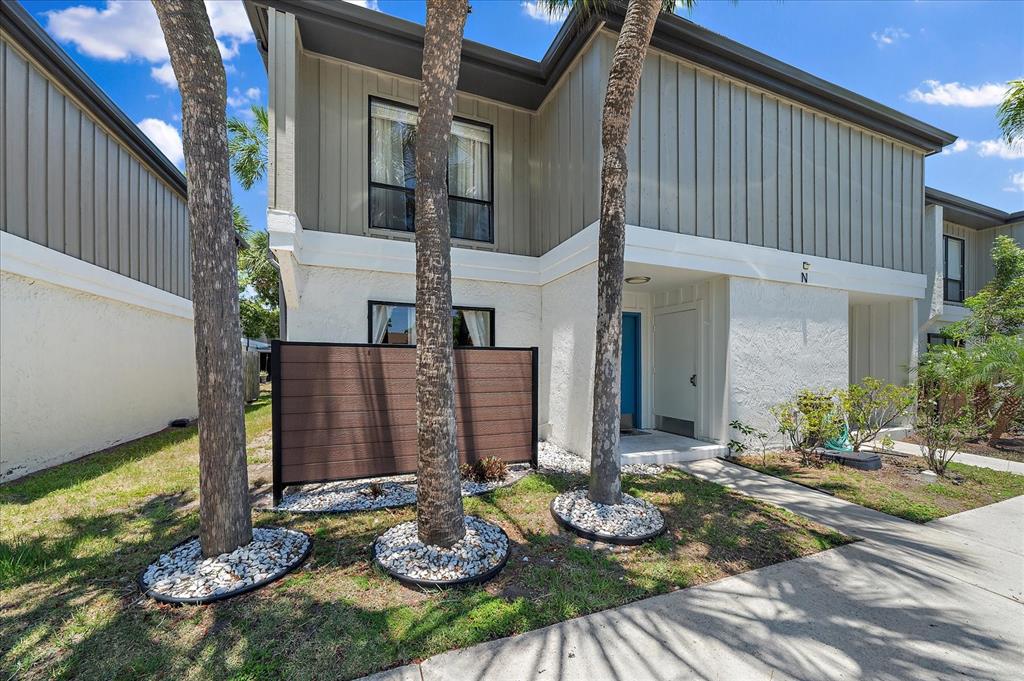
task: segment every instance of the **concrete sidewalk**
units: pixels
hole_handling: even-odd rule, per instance
[[[442,654],[374,677],[380,680],[575,679],[588,681],[662,679],[738,680],[767,679],[839,680],[1018,679],[1024,664],[1024,498],[1020,497],[924,525],[914,524],[717,459],[677,466],[693,474],[726,485],[861,538],[861,542],[598,613],[520,635]]]
[[[977,455],[963,452],[955,455],[951,462],[996,470],[1010,472],[1020,475],[1024,475],[1024,463],[987,456]],[[916,456],[922,456],[921,447],[915,444],[899,441],[895,441],[892,448],[901,453]],[[867,444],[876,448],[881,452],[881,443],[877,441],[872,441]]]

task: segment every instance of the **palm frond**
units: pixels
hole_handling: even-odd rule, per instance
[[[997,111],[998,123],[1008,143],[1012,144],[1024,142],[1024,79],[1009,80],[1007,92]]]
[[[233,172],[244,189],[248,190],[265,176],[267,168],[268,117],[266,108],[255,105],[251,107],[254,118],[252,124],[234,116],[227,121],[227,129],[229,134],[228,149]]]

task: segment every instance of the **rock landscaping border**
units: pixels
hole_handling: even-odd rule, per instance
[[[504,551],[497,563],[480,572],[450,579],[435,579],[414,576],[391,567],[381,560],[378,551],[381,544],[388,541],[390,534],[406,531],[410,528],[415,532],[416,526],[415,521],[404,522],[393,527],[373,541],[369,548],[372,563],[386,574],[406,587],[415,588],[443,588],[483,584],[498,575],[506,565],[511,553],[511,541],[503,529],[498,525],[474,516],[466,516],[467,525],[485,525],[489,531],[499,534],[504,541]],[[465,539],[463,539],[451,549],[428,548],[442,552],[456,550]],[[416,540],[408,543],[409,547],[426,547]]]
[[[332,514],[371,511],[412,505],[416,503],[416,476],[411,474],[378,478],[370,478],[324,483],[313,489],[302,490],[285,495],[277,506],[260,509],[265,511],[304,514]],[[529,464],[514,464],[509,467],[505,480],[484,483],[463,479],[461,483],[463,497],[477,496],[489,493],[497,489],[513,485],[533,471]],[[375,498],[362,495],[361,491],[376,483],[382,484],[385,494]]]
[[[584,527],[561,515],[556,509],[556,504],[561,498],[582,492],[586,494],[586,490],[571,490],[557,496],[550,502],[549,509],[552,517],[559,526],[574,533],[586,540],[616,545],[635,546],[653,540],[667,531],[667,524],[659,509],[648,502],[623,494],[623,496],[649,506],[658,512],[661,517],[661,524],[659,528],[639,535],[622,535],[603,532],[595,528]]]
[[[199,540],[198,535],[187,538],[172,547],[139,573],[137,583],[142,594],[159,602],[177,605],[199,605],[208,604],[249,593],[280,579],[301,566],[312,552],[313,544],[312,538],[304,532],[278,527],[258,527],[253,529],[255,542],[257,532],[261,530],[282,531],[300,535],[305,539],[305,548],[298,557],[261,580],[227,591],[213,592],[206,596],[184,597],[173,596],[156,589],[145,579],[150,569],[158,565],[165,556],[169,556],[183,547]],[[245,550],[247,547],[240,547],[237,551]],[[199,554],[199,561],[205,560]]]

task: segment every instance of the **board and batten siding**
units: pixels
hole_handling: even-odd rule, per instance
[[[652,49],[647,56],[632,122],[628,152],[629,176],[626,199],[626,222],[630,224],[919,273],[923,271],[923,153],[697,67]],[[610,35],[598,49],[613,50]]]
[[[369,100],[374,97],[414,106],[418,105],[419,89],[418,81],[300,52],[297,61],[295,152],[295,210],[303,228],[329,232],[411,240],[411,233],[369,228],[368,202],[369,166]],[[531,113],[478,98],[458,94],[455,116],[492,125],[494,244],[455,240],[457,245],[532,256],[530,229],[530,155]]]
[[[965,298],[974,295],[992,279],[995,273],[991,250],[997,236],[1008,235],[1024,247],[1024,222],[983,229],[976,229],[948,221],[943,221],[943,234],[965,240],[965,253],[964,266],[966,283]]]
[[[0,172],[0,229],[9,233],[185,298],[191,298],[187,208],[184,198],[170,188],[93,117],[7,39],[0,40],[0,148],[4,149]]]

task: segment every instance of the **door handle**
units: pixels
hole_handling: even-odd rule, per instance
[[[696,378],[697,374],[692,374],[689,380],[689,381],[692,386],[696,387]]]

